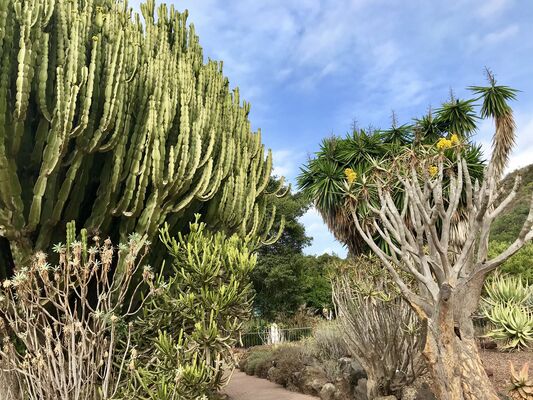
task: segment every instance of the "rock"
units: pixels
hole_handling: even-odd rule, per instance
[[[488,376],[490,377],[494,375],[494,373],[493,369],[485,367],[486,368],[484,368],[487,375]]]
[[[388,395],[390,396],[380,396],[375,398],[374,400],[398,400],[396,396],[392,395]]]
[[[402,388],[401,395],[401,399],[404,400],[417,400],[418,390],[416,387],[410,386],[406,386]]]
[[[326,383],[326,384],[322,386],[319,396],[321,400],[334,400],[335,391],[336,391],[335,385],[331,383]]]
[[[354,390],[354,399],[357,400],[368,400],[367,395],[367,385],[366,387],[367,379],[363,378],[358,381],[356,386]]]
[[[344,377],[353,385],[355,386],[359,380],[363,378],[368,378],[366,373],[359,362],[353,358],[347,357],[343,357],[338,360]]]
[[[340,383],[335,385],[336,389],[334,397],[335,400],[340,400],[353,399],[354,397],[353,390],[354,392],[354,387],[350,385],[347,381],[344,381]]]
[[[315,366],[306,366],[301,372],[299,379],[299,386],[302,392],[309,395],[318,396],[322,388],[328,381],[326,377],[325,372],[322,368]]]
[[[497,343],[493,340],[489,338],[481,338],[480,342],[479,343],[480,348],[485,349],[496,349],[497,347]]]
[[[415,399],[416,400],[436,400],[435,396],[430,389],[428,384],[425,382],[420,385],[420,386],[417,391],[417,395]]]

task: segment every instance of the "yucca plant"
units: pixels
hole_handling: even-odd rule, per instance
[[[519,372],[517,373],[511,361],[510,365],[511,371],[511,385],[509,389],[509,397],[514,400],[533,400],[533,379],[529,379],[528,371],[529,369],[529,364],[525,363]]]
[[[486,336],[502,342],[502,349],[510,350],[527,348],[533,342],[533,312],[525,306],[512,303],[506,304],[497,304],[484,313],[495,326]]]

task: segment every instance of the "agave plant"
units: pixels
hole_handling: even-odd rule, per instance
[[[509,397],[514,400],[533,400],[533,379],[529,379],[528,373],[529,367],[528,363],[525,363],[519,372],[517,373],[511,361],[510,365],[511,371],[511,385],[509,389]]]
[[[486,317],[496,326],[486,336],[502,342],[502,349],[510,350],[527,348],[533,340],[533,311],[524,306],[511,303],[507,304],[497,304],[485,311]]]

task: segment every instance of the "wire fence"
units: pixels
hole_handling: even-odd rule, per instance
[[[248,332],[241,335],[241,342],[236,346],[243,348],[247,348],[255,346],[298,341],[312,335],[312,327],[299,327],[297,328],[279,328],[274,331],[270,328],[266,328],[255,332]]]

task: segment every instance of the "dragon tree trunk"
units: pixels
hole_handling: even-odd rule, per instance
[[[443,286],[434,316],[426,320],[427,327],[423,354],[427,362],[428,369],[431,377],[434,393],[439,400],[499,400],[498,395],[486,373],[478,351],[471,315],[477,304],[474,300],[476,290],[480,290],[479,283],[466,288],[457,290],[448,285]]]

